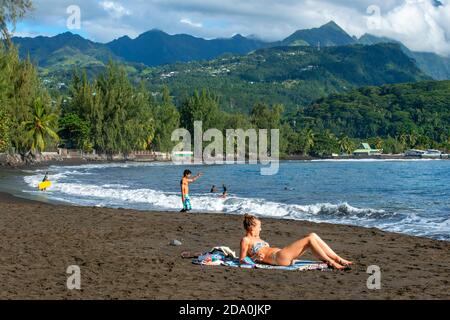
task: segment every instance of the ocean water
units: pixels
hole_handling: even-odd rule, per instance
[[[47,193],[38,192],[35,187],[41,181],[46,170],[27,171],[19,184],[22,192],[44,201],[60,201],[78,205],[149,210],[179,211],[181,207],[179,180],[184,169],[189,167],[194,173],[201,171],[205,175],[196,182],[190,185],[193,211],[232,214],[250,213],[266,217],[336,223],[378,228],[384,230],[450,241],[450,161],[390,160],[370,160],[366,161],[303,161],[281,162],[279,173],[273,176],[262,176],[258,165],[179,166],[169,163],[145,163],[93,164],[77,166],[53,166],[48,169],[53,186]],[[212,184],[220,190],[223,183],[227,185],[230,195],[227,199],[220,199],[218,194],[209,194]]]

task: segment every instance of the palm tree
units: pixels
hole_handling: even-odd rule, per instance
[[[446,141],[446,145],[445,147],[448,154],[450,151],[450,135]]]
[[[307,129],[307,130],[303,132],[304,138],[304,155],[306,155],[311,149],[315,144],[315,140],[316,138],[313,130],[311,129]]]
[[[34,103],[33,113],[32,115],[33,119],[30,121],[24,121],[23,126],[26,131],[26,135],[27,139],[31,142],[31,150],[41,152],[45,149],[45,141],[49,138],[55,141],[59,141],[59,135],[54,131],[56,126],[57,114],[53,112],[48,112],[40,99],[36,99]]]
[[[380,149],[379,150],[383,149],[383,146],[384,142],[382,138],[378,137],[375,140],[375,145],[376,149]]]
[[[325,137],[329,140],[336,140],[336,136],[329,130],[326,130],[325,135]]]
[[[415,147],[417,142],[417,137],[414,133],[410,133],[407,137],[408,137],[408,143],[410,147]]]
[[[7,150],[9,146],[10,142],[9,135],[9,118],[6,113],[1,108],[0,110],[0,152],[3,152]]]
[[[353,144],[349,137],[344,135],[342,135],[339,140],[338,142],[341,152],[345,152],[347,154],[351,154],[353,151]]]
[[[407,147],[407,142],[408,138],[407,134],[403,133],[398,137],[398,140],[402,146],[403,148]]]

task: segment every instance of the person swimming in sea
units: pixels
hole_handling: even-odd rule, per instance
[[[221,198],[226,199],[228,195],[227,187],[224,185],[223,186],[223,192],[221,196]]]
[[[215,185],[214,184],[211,188],[210,193],[217,193],[217,189]]]
[[[246,234],[241,240],[240,249],[240,264],[248,264],[248,258],[255,262],[258,262],[276,266],[290,266],[294,260],[300,257],[309,249],[317,258],[326,263],[331,267],[339,270],[343,270],[350,267],[353,263],[344,259],[339,256],[316,234],[312,233],[301,239],[282,249],[272,247],[266,242],[260,238],[261,226],[261,221],[254,216],[246,214],[243,223]]]
[[[185,170],[183,174],[183,176],[180,182],[181,190],[181,196],[182,200],[183,208],[180,212],[188,212],[192,210],[192,208],[189,193],[189,183],[192,183],[202,176],[202,173],[197,174],[196,176],[191,178],[192,172],[189,170]]]

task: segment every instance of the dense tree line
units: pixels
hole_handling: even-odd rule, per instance
[[[194,91],[182,99],[180,104],[176,106],[168,88],[164,87],[158,94],[150,94],[143,84],[133,85],[127,77],[124,68],[111,62],[106,72],[90,81],[85,73],[81,74],[75,73],[70,86],[70,92],[63,100],[59,122],[59,133],[62,139],[62,144],[68,148],[77,148],[89,152],[94,149],[98,152],[110,154],[146,150],[170,152],[176,143],[171,140],[172,132],[179,127],[185,128],[194,134],[194,121],[202,121],[204,131],[213,128],[220,130],[225,135],[227,129],[235,129],[264,128],[271,129],[281,128],[281,123],[283,108],[279,104],[272,108],[264,104],[256,104],[251,114],[229,113],[222,111],[219,107],[219,99],[217,95],[205,89]]]
[[[111,62],[106,72],[90,83],[85,73],[81,75],[74,73],[70,94],[64,101],[60,121],[60,134],[68,147],[83,149],[88,152],[94,149],[109,154],[120,152],[127,153],[131,151],[145,149],[153,139],[154,131],[154,120],[151,108],[149,92],[142,86],[132,86],[124,70]]]
[[[29,60],[20,61],[16,48],[1,43],[0,49],[0,151],[12,150],[25,156],[29,155],[30,151],[34,153],[44,150],[45,145],[52,146],[56,146],[58,139],[55,131],[57,127],[57,118],[59,110],[59,106],[57,101],[52,101],[46,90],[42,85],[38,76],[36,68]]]
[[[16,21],[21,18],[32,5],[30,0],[19,0],[15,1],[3,1],[0,6],[0,129],[0,152],[11,150],[21,154],[25,157],[44,150],[45,146],[56,146],[58,139],[56,131],[59,106],[57,101],[52,101],[46,90],[42,85],[38,75],[37,69],[28,59],[20,61],[17,49],[11,44],[9,25],[14,26]]]
[[[341,94],[331,95],[305,107],[299,109],[297,113],[289,117],[296,120],[297,130],[306,128],[316,132],[329,132],[324,135],[334,135],[339,136],[343,135],[361,140],[366,140],[387,152],[399,153],[409,148],[434,148],[449,149],[450,127],[450,81],[425,81],[416,83],[391,85],[387,85],[379,87],[364,87]],[[331,141],[336,139],[324,139]]]

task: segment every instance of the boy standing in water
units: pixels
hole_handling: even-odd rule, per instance
[[[198,178],[200,178],[202,174],[200,173],[195,176],[195,177],[191,178],[192,172],[189,170],[185,170],[183,174],[183,176],[180,183],[181,185],[181,194],[182,198],[183,208],[180,212],[187,212],[192,210],[189,193],[189,183],[195,182]]]

